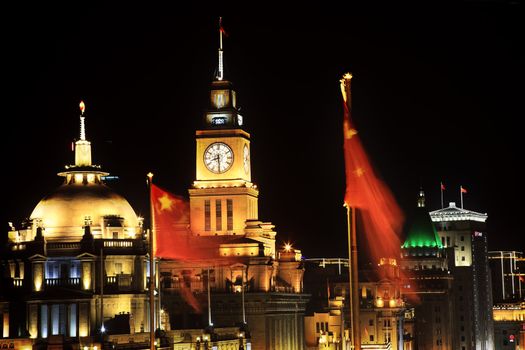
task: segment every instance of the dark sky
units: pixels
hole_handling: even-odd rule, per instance
[[[489,214],[489,248],[525,250],[520,217],[523,210],[522,133],[520,126],[523,77],[523,21],[520,2],[457,2],[455,6],[430,8],[412,7],[358,9],[350,8],[312,9],[306,12],[248,11],[242,15],[222,10],[224,27],[230,35],[225,41],[226,77],[235,84],[247,129],[252,135],[252,174],[260,189],[260,219],[275,223],[279,241],[292,240],[308,257],[345,255],[344,169],[342,147],[342,107],[338,80],[345,71],[353,72],[353,116],[371,159],[408,214],[413,209],[420,184],[426,189],[430,210],[440,208],[439,180],[446,184],[445,202],[459,201],[459,185],[468,189],[464,207]],[[74,160],[69,144],[78,134],[78,102],[82,98],[87,104],[87,135],[93,146],[94,161],[121,179],[113,185],[143,216],[148,212],[145,173],[153,171],[159,185],[184,196],[195,175],[195,131],[200,125],[217,59],[217,14],[148,7],[99,7],[77,8],[19,8],[4,12],[2,25],[3,93],[1,106],[3,173],[1,227],[6,233],[8,221],[18,221],[29,214],[40,199],[61,183],[55,173]]]

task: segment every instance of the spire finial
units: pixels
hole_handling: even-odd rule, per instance
[[[420,187],[419,196],[418,194],[418,199],[417,204],[418,202],[418,207],[425,207],[425,195],[424,191],[422,187]]]
[[[83,101],[81,99],[79,106],[81,112],[80,119],[80,140],[84,141],[86,140],[85,133],[85,119],[84,115],[85,109],[85,105]]]

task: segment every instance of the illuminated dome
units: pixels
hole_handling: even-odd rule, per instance
[[[101,228],[110,226],[119,227],[125,230],[124,235],[129,236],[134,235],[139,225],[138,217],[127,200],[102,183],[74,184],[61,185],[57,190],[40,201],[31,214],[31,219],[37,220],[44,229],[44,235],[46,239],[55,239],[76,241],[82,237],[84,224],[88,219],[92,224],[92,231],[95,236],[102,233]]]
[[[108,173],[101,171],[100,167],[91,163],[91,143],[86,139],[85,128],[85,105],[81,101],[80,132],[80,139],[75,142],[75,164],[66,166],[64,171],[57,174],[65,178],[62,186],[40,201],[31,214],[30,219],[38,226],[44,228],[44,237],[48,240],[73,241],[79,241],[84,233],[83,227],[89,223],[94,238],[135,238],[135,234],[140,232],[141,222],[127,200],[112,190],[104,184],[103,179]]]

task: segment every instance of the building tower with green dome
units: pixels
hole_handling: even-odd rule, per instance
[[[416,209],[412,221],[408,224],[409,229],[405,241],[401,247],[401,257],[400,266],[405,271],[404,275],[406,279],[403,294],[407,296],[409,305],[407,315],[411,315],[405,320],[406,332],[413,336],[418,349],[439,349],[443,350],[456,349],[453,345],[453,300],[451,295],[453,279],[449,272],[446,253],[425,205],[425,194],[421,188],[418,196]]]

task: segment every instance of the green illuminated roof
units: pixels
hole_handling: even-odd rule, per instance
[[[425,207],[418,207],[415,218],[409,231],[406,240],[402,246],[403,249],[418,248],[435,248],[442,249],[443,247],[440,239],[435,228],[432,223],[428,212],[427,212]]]

